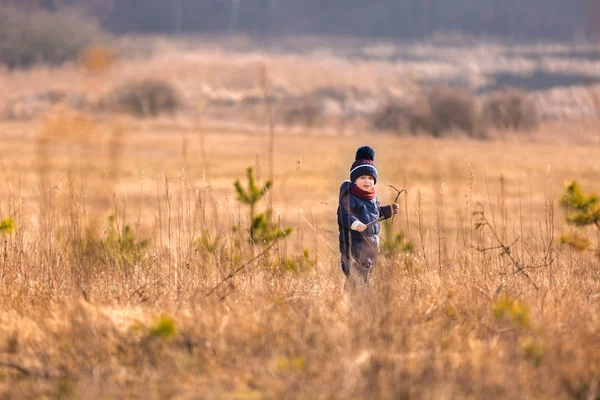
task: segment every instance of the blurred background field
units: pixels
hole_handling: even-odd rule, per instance
[[[598,398],[600,394],[600,268],[600,211],[598,200],[600,133],[600,55],[596,38],[597,6],[590,2],[528,4],[376,1],[366,11],[364,3],[260,1],[193,2],[43,1],[14,2],[0,0],[0,393],[6,398]],[[357,147],[366,143],[375,149],[380,200],[386,205],[396,197],[388,184],[409,191],[399,197],[400,215],[382,224],[382,256],[371,286],[347,293],[339,261],[336,215],[339,185],[346,179]],[[259,185],[273,184],[252,208],[234,186],[247,187],[247,167]]]

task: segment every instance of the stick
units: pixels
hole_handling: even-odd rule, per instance
[[[256,256],[242,265],[226,277],[218,284],[211,289],[206,295],[207,298],[209,296],[224,283],[235,276],[236,274],[244,269],[250,265],[255,261],[267,253],[279,240],[276,240],[271,244],[264,250]]]
[[[407,189],[402,189],[400,190],[395,187],[392,185],[388,185],[390,188],[396,190],[397,194],[396,199],[395,197],[394,203],[396,203],[401,193],[407,193]],[[386,218],[383,216],[381,216],[375,220],[365,224],[366,228],[367,228],[375,224],[384,220]],[[395,213],[392,217],[392,225],[393,223],[393,219],[395,215]]]
[[[15,363],[9,362],[0,362],[0,367],[12,368],[17,371],[23,375],[27,377],[34,377],[44,379],[53,379],[57,378],[45,371],[41,372],[31,370],[20,365]]]
[[[408,193],[406,189],[402,189],[400,190],[395,187],[392,185],[388,185],[389,188],[395,190],[397,193],[394,203],[397,203],[397,201],[399,197],[402,192],[407,193]],[[391,224],[393,224],[395,213],[392,217]],[[408,216],[407,217],[408,219]]]
[[[384,220],[385,218],[386,217],[382,216],[378,218],[377,219],[366,224],[364,224],[366,228],[367,228],[379,222]]]

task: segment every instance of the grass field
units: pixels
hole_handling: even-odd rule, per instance
[[[535,133],[501,133],[496,140],[478,141],[460,136],[439,139],[373,134],[361,128],[340,133],[327,127],[306,132],[275,126],[272,192],[258,205],[261,212],[272,200],[275,220],[294,231],[269,247],[247,242],[248,209],[236,199],[233,182],[244,177],[246,167],[254,166],[262,183],[269,176],[269,135],[265,119],[235,124],[187,114],[173,118],[142,119],[55,109],[39,118],[0,121],[2,176],[0,187],[0,221],[12,219],[15,229],[0,229],[0,392],[4,398],[512,398],[561,398],[596,399],[600,394],[600,268],[592,251],[579,252],[558,242],[561,235],[579,230],[567,225],[559,204],[566,181],[577,180],[586,193],[597,191],[599,178],[597,121],[546,122]],[[366,143],[374,148],[380,176],[377,187],[383,204],[395,197],[386,185],[409,189],[399,200],[401,211],[392,224],[386,221],[382,241],[386,248],[371,286],[345,293],[339,260],[336,218],[338,187],[347,176],[357,147]],[[62,89],[88,85],[94,90],[114,83],[105,77],[84,84],[85,74],[67,65],[61,69],[3,73],[2,80],[17,91],[40,90],[51,75]],[[146,68],[155,77],[165,65],[125,64],[110,73],[116,76]],[[174,69],[191,81],[200,86],[202,81],[189,66]],[[578,233],[599,248],[598,232],[589,228]],[[374,81],[377,69],[366,66],[360,71]],[[331,67],[310,59],[306,65],[325,69]],[[226,74],[203,72],[220,80]],[[500,244],[510,246],[510,254],[501,251]],[[299,57],[289,68],[301,68]],[[2,84],[7,99],[12,89]]]

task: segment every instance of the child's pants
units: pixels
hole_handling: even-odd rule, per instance
[[[359,245],[355,245],[351,252],[353,255],[351,256],[343,254],[341,258],[342,268],[345,274],[354,286],[358,283],[368,283],[371,274],[376,264],[379,248],[378,238],[374,235],[373,242],[365,241]]]
[[[347,277],[347,285],[349,284],[354,287],[360,284],[368,284],[370,276],[373,267],[372,263],[369,263],[364,266],[356,260],[350,257],[342,256],[342,267]]]

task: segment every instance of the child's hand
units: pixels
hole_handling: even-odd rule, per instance
[[[398,204],[394,203],[390,205],[392,205],[393,214],[397,214],[399,212],[399,208],[400,208]]]
[[[356,229],[358,232],[362,232],[367,228],[365,224],[361,223],[356,227]]]

